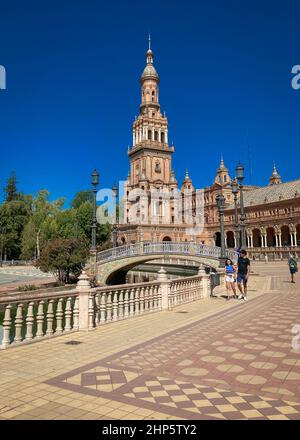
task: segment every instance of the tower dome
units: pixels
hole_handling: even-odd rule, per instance
[[[281,177],[278,172],[276,166],[275,161],[274,163],[273,172],[270,178],[270,185],[278,184],[282,183]]]

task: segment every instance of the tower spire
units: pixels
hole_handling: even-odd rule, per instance
[[[149,47],[148,47],[150,51],[151,49],[151,35],[149,31],[148,43],[149,41]]]

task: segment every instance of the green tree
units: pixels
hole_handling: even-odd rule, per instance
[[[58,280],[68,284],[71,281],[72,277],[77,278],[81,272],[87,260],[88,254],[88,248],[86,242],[79,239],[74,238],[70,239],[57,239],[49,241],[36,264],[43,272],[50,272],[54,274]]]
[[[87,202],[93,203],[93,194],[92,190],[85,190],[77,193],[73,200],[72,200],[70,204],[71,208],[77,209],[83,204]]]
[[[6,202],[0,205],[0,230],[2,231],[1,242],[1,247],[6,254],[8,259],[17,259],[20,257],[21,249],[21,239],[24,228],[29,218],[31,213],[31,209],[30,204],[25,201],[21,200],[11,200],[13,201]]]
[[[39,258],[41,251],[45,246],[48,240],[56,238],[58,236],[57,232],[56,217],[62,208],[65,201],[63,198],[50,202],[49,199],[50,193],[46,190],[40,190],[36,197],[32,201],[32,213],[27,223],[24,228],[21,247],[22,251],[22,258],[26,259]]]
[[[10,202],[19,198],[19,195],[17,189],[17,181],[16,174],[13,172],[7,180],[7,181],[6,185],[4,189],[5,199],[6,202]]]

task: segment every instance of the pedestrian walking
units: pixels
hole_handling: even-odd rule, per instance
[[[234,294],[234,298],[238,297],[237,296],[236,293],[235,280],[235,276],[236,270],[231,259],[227,259],[225,263],[225,278],[227,294],[227,300],[229,300],[231,296],[230,295],[231,290]]]
[[[247,252],[243,248],[240,252],[240,256],[238,259],[237,283],[240,294],[239,299],[244,299],[246,302],[247,298],[247,285],[249,277],[250,271],[250,261],[247,257]]]
[[[294,278],[295,273],[298,272],[297,261],[293,258],[291,254],[290,254],[288,258],[288,263],[291,276],[291,283],[295,283]]]

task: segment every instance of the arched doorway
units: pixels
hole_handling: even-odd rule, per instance
[[[121,244],[124,245],[126,244],[126,240],[125,237],[122,237],[121,240]]]
[[[165,236],[162,241],[164,242],[168,242],[172,241],[171,237],[167,236]]]
[[[227,241],[227,248],[233,248],[231,249],[235,248],[235,242],[234,235],[233,231],[229,231],[226,233]]]
[[[261,238],[261,234],[259,229],[254,229],[253,232],[253,247],[261,247],[262,242]]]
[[[281,238],[282,246],[291,246],[291,242],[290,231],[289,226],[285,225],[281,227]]]
[[[266,231],[267,233],[267,247],[275,247],[276,245],[275,231],[273,227],[268,227]]]
[[[221,247],[221,234],[220,232],[216,232],[215,235],[214,240],[215,238],[215,246]]]

